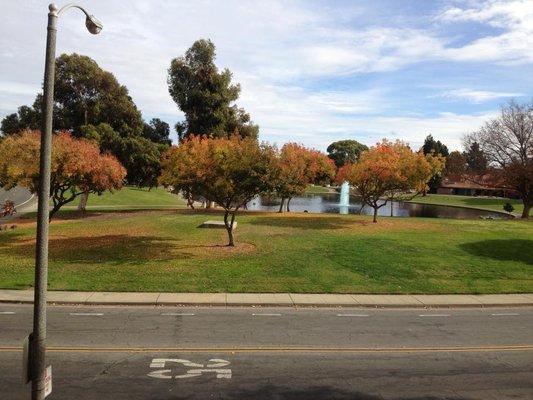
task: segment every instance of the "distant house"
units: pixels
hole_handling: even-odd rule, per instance
[[[496,197],[517,198],[518,196],[516,192],[509,189],[498,187],[494,187],[483,183],[483,178],[481,182],[475,182],[459,177],[444,177],[440,186],[437,190],[438,195],[439,194],[473,196],[491,196]]]

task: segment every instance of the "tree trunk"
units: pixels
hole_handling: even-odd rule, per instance
[[[81,194],[80,201],[78,205],[78,211],[85,213],[88,201],[89,196],[89,192],[85,192]]]
[[[393,217],[394,217],[393,202],[392,200],[390,203],[390,216]]]
[[[290,212],[290,202],[292,198],[293,197],[289,197],[287,201],[287,207],[286,205],[287,212]]]
[[[228,235],[228,244],[227,246],[231,247],[235,247],[234,246],[233,225],[235,220],[235,212],[231,213],[231,219],[228,223],[228,219],[230,212],[226,211],[224,215],[224,221],[225,225]]]
[[[187,204],[190,208],[194,210],[194,202],[193,195],[189,192],[182,192],[185,198],[186,198]]]
[[[208,209],[209,209],[213,208],[214,204],[214,202],[209,200],[206,200],[206,204],[205,208]]]
[[[526,219],[530,218],[529,217],[529,215],[532,205],[530,202],[524,200],[524,208],[522,213],[521,218]]]
[[[283,212],[283,208],[285,200],[286,199],[282,197],[281,200],[280,206],[278,212],[278,213],[282,213]]]
[[[51,221],[53,217],[59,210],[63,204],[61,204],[53,207],[52,210],[49,211],[49,222]]]
[[[377,217],[378,211],[378,207],[373,207],[374,210],[373,215],[373,223],[377,223]]]

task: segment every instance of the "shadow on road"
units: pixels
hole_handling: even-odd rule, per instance
[[[525,263],[529,265],[533,265],[533,240],[517,239],[513,239],[503,240],[496,239],[492,240],[487,240],[462,244],[459,247],[473,255],[490,258],[503,261],[515,261]]]
[[[346,391],[325,386],[312,387],[307,389],[295,389],[287,387],[280,387],[272,385],[267,385],[255,389],[245,390],[236,390],[221,394],[217,399],[269,400],[383,400],[385,397],[367,394],[355,391]],[[391,400],[470,400],[463,397],[436,397],[432,396],[412,397],[386,397]],[[176,399],[176,397],[156,397],[151,400],[165,400]],[[178,397],[184,400],[188,397]]]

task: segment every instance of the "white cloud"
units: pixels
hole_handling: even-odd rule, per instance
[[[33,103],[33,99],[38,91],[42,88],[37,84],[30,84],[21,82],[7,81],[2,81],[0,84],[0,117],[14,112],[23,104],[27,103],[26,99],[31,98],[30,104]]]
[[[372,28],[363,31],[327,30],[321,30],[322,37],[317,38],[316,44],[309,44],[301,48],[302,60],[307,67],[307,72],[314,75],[333,74],[351,74],[359,72],[389,71],[398,69],[406,65],[414,63],[440,53],[442,49],[442,44],[440,40],[423,31],[411,29]]]
[[[197,38],[211,38],[217,46],[217,64],[234,72],[235,81],[241,83],[242,94],[238,104],[246,109],[260,126],[262,138],[280,141],[297,140],[323,149],[332,141],[348,135],[372,145],[382,137],[394,135],[417,144],[430,132],[448,143],[459,144],[462,133],[478,128],[488,113],[465,110],[463,114],[429,114],[423,106],[416,107],[405,100],[400,108],[402,93],[395,93],[391,83],[376,78],[382,72],[394,71],[425,62],[462,64],[471,62],[526,63],[533,61],[531,2],[484,2],[472,7],[449,8],[440,13],[437,20],[447,24],[463,21],[485,24],[498,29],[489,35],[452,48],[450,38],[434,29],[432,16],[420,15],[415,27],[392,19],[365,24],[365,6],[357,4],[328,6],[321,3],[276,0],[264,1],[210,1],[138,0],[126,1],[95,0],[87,4],[91,12],[103,21],[104,29],[99,36],[89,35],[84,29],[82,16],[75,10],[61,17],[59,22],[57,54],[76,52],[90,56],[128,87],[131,95],[145,116],[163,116],[171,124],[182,118],[182,114],[169,96],[166,80],[167,70],[171,59],[182,54]],[[32,103],[42,78],[45,40],[46,4],[39,0],[25,0],[5,9],[0,18],[0,115],[15,111],[19,105]],[[511,90],[501,93],[480,90],[458,89],[444,95],[476,103],[513,94]],[[372,84],[350,83],[337,86],[332,81],[371,75],[375,78]],[[416,99],[418,86],[410,88],[410,97]],[[435,76],[430,82],[440,82],[447,77]],[[428,98],[425,92],[417,96],[422,103]]]
[[[500,92],[481,90],[476,90],[465,88],[460,89],[455,89],[446,91],[441,94],[440,97],[456,99],[466,100],[473,103],[480,103],[493,100],[504,98],[519,97],[524,95],[523,93],[513,92]]]
[[[495,27],[501,27],[505,28],[511,25],[516,26],[520,26],[529,24],[533,15],[533,7],[530,0],[507,1],[497,1],[493,0],[477,3],[471,8],[467,8],[451,7],[443,11],[440,17],[443,20],[452,22],[459,21],[464,21],[485,22]]]
[[[452,23],[463,21],[482,23],[501,29],[502,33],[491,36],[486,36],[456,48],[447,48],[444,52],[445,57],[457,61],[495,61],[512,64],[533,62],[533,2],[529,0],[522,0],[518,1],[493,1],[481,2],[470,8],[462,8],[454,7],[446,9],[438,18],[442,21]]]
[[[409,111],[398,115],[384,115],[387,111],[387,92],[374,90],[357,92],[321,92],[317,94],[311,94],[298,87],[291,87],[271,85],[265,85],[255,77],[242,77],[243,85],[243,94],[241,102],[252,115],[256,123],[260,125],[262,138],[280,144],[296,141],[323,150],[332,142],[344,138],[352,138],[371,146],[383,138],[400,138],[407,141],[415,148],[419,148],[427,135],[431,133],[436,138],[443,141],[452,149],[461,149],[461,136],[479,128],[484,121],[495,116],[497,112],[484,112],[471,115],[464,115],[453,113],[443,113],[433,116],[415,115]]]

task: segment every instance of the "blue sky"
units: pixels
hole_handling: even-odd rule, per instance
[[[92,36],[85,31],[82,17],[73,10],[59,20],[57,54],[76,52],[90,56],[127,86],[145,118],[159,117],[172,125],[184,117],[168,94],[165,75],[171,59],[182,54],[197,38],[211,38],[217,47],[218,66],[229,68],[243,88],[239,105],[247,109],[260,128],[260,139],[280,144],[293,140],[324,150],[331,141],[352,138],[371,145],[383,138],[402,139],[417,148],[429,132],[455,150],[460,148],[463,134],[479,128],[483,121],[497,114],[499,106],[512,98],[528,102],[533,95],[533,1],[245,1],[156,1],[80,0],[105,24],[101,35]],[[15,2],[0,15],[0,117],[15,111],[19,105],[31,103],[40,87],[43,70],[47,1]]]

